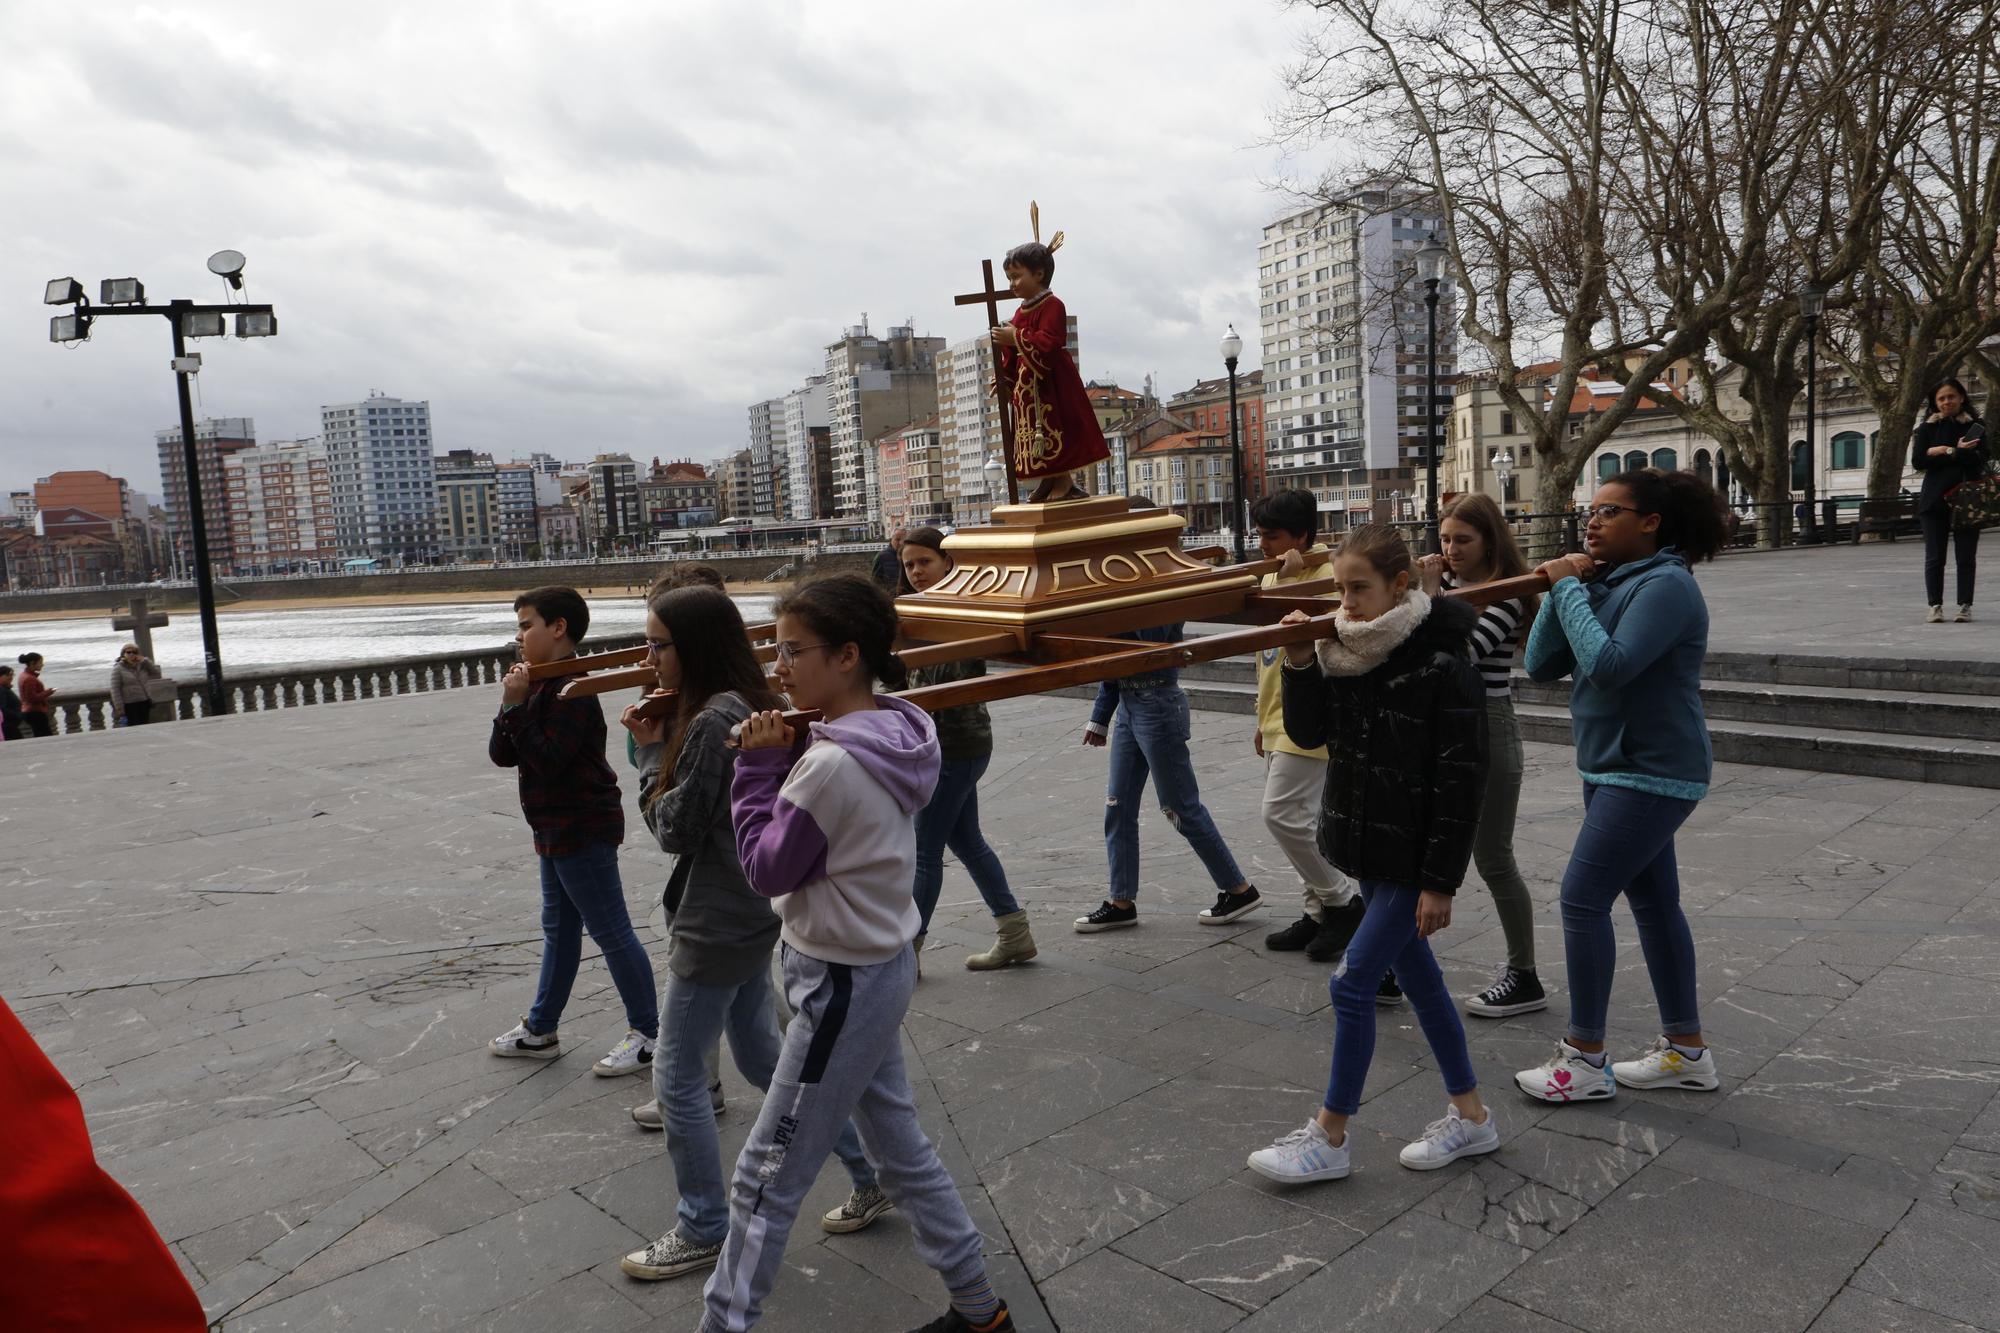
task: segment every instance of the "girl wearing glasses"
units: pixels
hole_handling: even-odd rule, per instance
[[[930,717],[909,702],[874,693],[875,681],[898,689],[907,675],[891,649],[899,630],[895,606],[885,589],[861,575],[835,575],[805,584],[778,602],[778,678],[796,708],[820,710],[823,719],[798,737],[778,711],[758,712],[743,725],[731,797],[737,844],[750,886],[775,901],[782,922],[783,970],[794,1018],[786,1032],[776,1074],[735,1169],[728,1239],[706,1288],[704,1329],[746,1330],[757,1324],[797,1212],[851,1114],[888,1195],[908,1222],[920,1257],[945,1281],[951,1306],[925,1333],[1012,1330],[1013,1323],[987,1280],[980,1235],[917,1118],[899,1035],[915,982],[915,815],[930,800],[939,772],[938,743]]]
[[[685,586],[656,595],[648,606],[647,641],[659,688],[679,692],[672,718],[641,719],[634,705],[620,719],[638,745],[641,814],[662,849],[678,858],[667,890],[672,927],[668,977],[652,1074],[679,1197],[676,1224],[652,1244],[622,1257],[621,1270],[644,1281],[665,1279],[713,1268],[728,1230],[729,1213],[711,1089],[714,1044],[726,1032],[738,1067],[753,1087],[768,1089],[782,1049],[768,965],[781,925],[769,902],[753,891],[744,876],[730,816],[730,790],[738,752],[730,746],[730,732],[757,711],[783,707],[766,682],[735,604],[710,587]],[[848,1232],[873,1224],[889,1208],[850,1124],[834,1145],[855,1186],[850,1201],[825,1219],[826,1230]]]
[[[1516,1074],[1517,1085],[1529,1095],[1552,1103],[1611,1098],[1619,1087],[1712,1090],[1719,1086],[1715,1062],[1703,1039],[1698,1011],[1694,946],[1679,895],[1673,836],[1707,791],[1713,761],[1699,693],[1709,616],[1690,567],[1715,555],[1725,540],[1723,508],[1713,488],[1687,472],[1628,471],[1600,486],[1587,513],[1586,555],[1567,555],[1540,566],[1553,585],[1529,635],[1524,667],[1540,683],[1571,676],[1571,713],[1586,814],[1562,884],[1560,897],[1570,995],[1569,1031],[1544,1064]],[[1660,1015],[1662,1035],[1634,1060],[1606,1062],[1606,1016],[1617,957],[1610,908],[1621,894],[1630,902]]]

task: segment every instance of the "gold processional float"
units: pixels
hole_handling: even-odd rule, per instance
[[[1133,508],[1125,496],[1072,498],[1046,503],[1018,503],[1019,459],[1029,456],[1013,428],[1013,387],[1002,376],[996,383],[1009,504],[994,507],[991,526],[958,529],[943,541],[955,567],[929,590],[898,597],[900,658],[910,668],[978,658],[1019,668],[902,692],[897,696],[932,712],[1227,658],[1332,636],[1338,601],[1325,554],[1309,562],[1320,574],[1273,589],[1260,588],[1261,577],[1280,568],[1276,559],[1222,565],[1220,548],[1188,554],[1181,546],[1184,518],[1162,508]],[[530,666],[530,677],[575,676],[561,691],[564,699],[641,688],[643,714],[669,712],[672,695],[658,691],[644,646]],[[1444,593],[1477,606],[1548,591],[1547,579],[1538,573]],[[983,291],[954,298],[958,305],[983,305],[995,332],[995,365],[1008,366],[997,302],[1022,296],[994,286],[992,260],[983,262]],[[1249,626],[1161,645],[1113,636],[1178,622]],[[749,626],[761,663],[775,659],[774,625]],[[787,713],[794,723],[817,720],[817,711]],[[1307,613],[1303,622],[1277,624],[1292,610]],[[1039,248],[1039,212],[1030,206]],[[1059,232],[1041,256],[1061,244]]]

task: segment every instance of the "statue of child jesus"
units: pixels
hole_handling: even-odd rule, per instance
[[[1010,290],[1021,300],[1009,323],[991,330],[998,354],[998,391],[1010,395],[1014,417],[1010,463],[1015,477],[1040,481],[1026,503],[1041,503],[1086,497],[1071,474],[1108,457],[1108,448],[1076,367],[1066,349],[1067,325],[1064,304],[1049,290],[1054,268],[1053,251],[1063,243],[1060,231],[1047,246],[1041,243],[1038,239],[1015,247],[1005,256],[1004,267]]]

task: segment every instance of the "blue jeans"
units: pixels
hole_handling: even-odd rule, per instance
[[[580,965],[583,932],[587,930],[600,949],[625,1008],[629,1028],[651,1039],[658,1028],[657,996],[652,965],[631,924],[623,894],[615,844],[594,843],[572,854],[540,857],[544,946],[535,1000],[526,1018],[527,1030],[539,1036],[557,1031]]]
[[[1414,1010],[1442,1074],[1448,1094],[1457,1096],[1477,1087],[1462,1022],[1428,942],[1417,934],[1417,908],[1421,890],[1416,886],[1364,880],[1358,886],[1366,908],[1362,923],[1347,948],[1345,969],[1332,979],[1329,986],[1336,1022],[1330,1078],[1324,1106],[1330,1113],[1352,1116],[1357,1110],[1376,1042],[1377,991],[1391,968]]]
[[[1104,826],[1109,864],[1109,897],[1116,902],[1134,901],[1139,883],[1139,805],[1150,773],[1167,820],[1187,840],[1220,891],[1233,890],[1246,881],[1201,799],[1189,751],[1190,707],[1186,694],[1178,685],[1122,690],[1109,744],[1109,778]]]
[[[1680,903],[1673,835],[1695,807],[1695,802],[1614,786],[1584,784],[1585,817],[1562,883],[1560,901],[1571,1002],[1569,1036],[1576,1041],[1602,1042],[1616,962],[1616,937],[1609,913],[1621,892],[1628,898],[1659,1009],[1663,1034],[1671,1037],[1699,1033],[1694,942]]]
[[[967,871],[992,915],[998,917],[1021,910],[1010,889],[1001,862],[984,838],[979,824],[977,786],[990,764],[990,755],[965,759],[944,759],[932,798],[916,817],[916,862],[914,896],[921,915],[920,933],[927,933],[942,888],[943,852],[948,846]]]
[[[726,1032],[738,1070],[761,1092],[768,1089],[783,1043],[775,1017],[772,983],[767,970],[736,986],[703,985],[670,975],[660,1046],[655,1055],[653,1074],[655,1095],[663,1113],[665,1136],[678,1190],[677,1229],[690,1243],[720,1244],[728,1232],[729,1213],[726,1181],[710,1094],[709,1053],[720,1036]],[[875,1186],[875,1175],[864,1154],[857,1131],[851,1121],[844,1126],[833,1148],[858,1189]]]

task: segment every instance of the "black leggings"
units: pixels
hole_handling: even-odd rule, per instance
[[[40,711],[30,712],[23,711],[23,719],[26,732],[29,736],[42,737],[55,735],[52,717],[49,713]]]
[[[1947,505],[1919,514],[1925,552],[1924,569],[1927,605],[1938,606],[1943,604],[1943,577],[1947,539],[1953,548],[1955,566],[1957,602],[1963,606],[1973,603],[1977,548],[1980,534],[1977,528],[1954,530],[1951,525],[1952,511]]]

